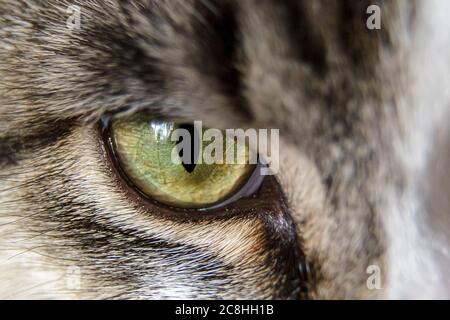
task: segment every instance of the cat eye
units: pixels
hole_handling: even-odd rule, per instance
[[[144,196],[159,203],[173,207],[195,209],[203,209],[214,208],[227,204],[252,193],[256,190],[262,181],[262,177],[258,173],[258,164],[251,164],[249,160],[251,152],[247,146],[238,145],[234,142],[223,147],[223,160],[232,151],[243,148],[245,156],[243,163],[208,163],[199,159],[202,155],[196,154],[194,149],[188,157],[193,161],[186,161],[186,150],[180,149],[180,142],[187,137],[174,139],[175,131],[190,132],[192,146],[196,128],[191,124],[183,124],[167,121],[149,120],[142,116],[132,118],[121,118],[113,120],[109,123],[107,131],[109,143],[115,162],[119,167],[126,180]],[[212,141],[200,141],[203,149]]]

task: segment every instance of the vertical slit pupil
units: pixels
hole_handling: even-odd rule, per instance
[[[186,129],[190,134],[190,144],[191,156],[190,163],[186,163],[182,161],[182,164],[186,171],[190,173],[195,169],[196,163],[198,156],[195,151],[199,151],[200,150],[195,150],[195,139],[196,137],[194,135],[195,129],[194,125],[190,124],[182,124],[178,127],[184,129]],[[181,148],[180,147],[179,154],[182,160],[183,159],[183,149]],[[181,140],[181,136],[177,142],[178,144]]]

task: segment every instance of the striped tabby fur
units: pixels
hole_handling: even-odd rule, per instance
[[[0,4],[0,298],[284,298],[450,298],[449,253],[449,161],[450,71],[449,2],[436,0],[355,1],[299,0],[134,0],[46,1],[2,0]],[[246,199],[231,208],[231,214],[186,219],[161,215],[158,208],[135,197],[114,173],[98,131],[98,120],[104,115],[124,116],[141,111],[169,119],[202,120],[210,127],[235,128],[242,127],[279,128],[281,166],[275,182],[268,179],[258,200]],[[366,8],[373,3],[381,7],[382,30],[366,29]],[[68,5],[81,6],[81,29],[69,29],[66,25]],[[380,267],[381,290],[369,290],[367,268],[372,265]],[[75,290],[67,286],[67,270],[73,265],[81,270],[81,287]]]

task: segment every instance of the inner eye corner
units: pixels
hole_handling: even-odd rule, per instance
[[[177,140],[172,141],[169,135],[174,129],[179,128],[193,134],[195,129],[191,123],[182,123],[164,122],[170,130],[158,132],[156,136],[153,121],[146,118],[134,117],[129,119],[122,118],[106,121],[102,120],[100,124],[102,129],[103,141],[106,145],[111,163],[119,177],[126,185],[130,189],[145,201],[172,211],[187,212],[201,212],[205,213],[225,208],[240,199],[253,196],[261,186],[264,176],[260,174],[261,163],[239,165],[227,164],[183,163],[175,164],[169,161],[171,153],[175,150],[180,156]]]

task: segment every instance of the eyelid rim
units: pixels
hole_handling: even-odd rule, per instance
[[[170,210],[174,215],[187,214],[192,218],[192,216],[201,216],[214,214],[218,212],[227,211],[229,206],[235,203],[241,199],[249,198],[257,193],[261,186],[266,176],[261,175],[262,168],[266,166],[260,162],[258,156],[258,161],[249,177],[239,190],[224,200],[206,207],[198,208],[187,208],[172,206],[153,199],[138,188],[125,173],[122,168],[117,157],[114,153],[114,143],[111,134],[111,123],[109,118],[104,117],[99,121],[98,129],[101,142],[104,147],[104,156],[106,161],[121,187],[128,195],[132,194],[148,204],[159,209],[163,209]]]
[[[260,187],[265,176],[261,175],[261,169],[264,165],[259,162],[255,167],[252,173],[245,184],[236,192],[232,195],[223,201],[213,205],[206,208],[196,209],[199,211],[203,211],[216,209],[221,208],[240,199],[241,198],[248,197],[254,194]]]

